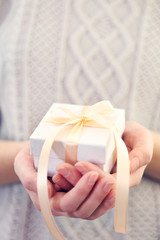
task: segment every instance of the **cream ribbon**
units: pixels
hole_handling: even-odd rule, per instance
[[[82,132],[83,126],[95,127],[99,127],[103,128],[112,129],[115,141],[117,157],[117,179],[116,190],[115,211],[115,215],[114,224],[116,232],[126,233],[127,215],[128,202],[129,188],[129,159],[128,152],[126,146],[120,136],[118,135],[117,130],[113,121],[107,120],[107,115],[110,116],[115,111],[109,101],[101,101],[91,106],[84,108],[82,112],[81,116],[77,115],[67,108],[57,107],[66,113],[70,117],[55,117],[48,119],[49,122],[62,124],[55,130],[51,132],[50,136],[46,138],[42,148],[39,160],[38,171],[37,183],[38,191],[38,196],[42,215],[47,226],[53,236],[58,240],[63,240],[65,239],[59,230],[54,220],[50,206],[48,194],[47,183],[47,177],[48,163],[50,151],[57,135],[67,126],[71,126],[72,128],[67,139],[66,154],[66,158],[71,146],[76,147]],[[75,150],[74,158],[77,153]],[[73,165],[75,161],[73,158]]]

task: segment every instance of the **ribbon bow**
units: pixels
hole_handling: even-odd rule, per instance
[[[60,109],[66,113],[68,117],[57,117],[53,116],[43,120],[55,123],[61,124],[56,131],[51,132],[50,136],[46,138],[46,139],[42,148],[39,161],[38,170],[37,187],[38,185],[38,195],[42,214],[47,226],[54,237],[58,240],[63,240],[65,239],[57,227],[53,218],[51,210],[49,204],[48,192],[47,187],[47,177],[48,161],[51,148],[56,137],[66,126],[71,126],[72,128],[68,136],[66,141],[65,156],[65,160],[73,164],[77,161],[77,150],[78,142],[82,132],[84,126],[95,127],[99,127],[103,128],[112,129],[115,141],[117,156],[117,179],[116,190],[115,213],[115,218],[114,223],[116,232],[126,233],[126,229],[127,209],[128,205],[129,183],[129,158],[127,149],[123,141],[119,135],[118,135],[116,127],[113,121],[107,119],[107,116],[109,116],[115,111],[110,102],[106,101],[102,101],[100,102],[88,107],[84,107],[80,116],[68,109],[63,107],[57,108]],[[53,111],[54,114],[54,108]]]

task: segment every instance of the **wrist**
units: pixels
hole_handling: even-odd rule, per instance
[[[28,145],[28,141],[14,142],[16,141],[2,141],[1,139],[0,144],[0,185],[9,184],[9,183],[18,182],[19,180],[14,170],[14,160],[19,151],[26,146],[27,143]]]

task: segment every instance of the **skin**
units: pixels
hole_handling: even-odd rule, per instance
[[[116,168],[114,168],[112,173],[107,173],[90,163],[86,162],[78,162],[75,166],[65,163],[57,166],[57,174],[52,178],[52,182],[48,180],[48,190],[51,210],[55,216],[67,216],[92,220],[104,214],[109,210],[114,207],[115,201]],[[125,130],[123,135],[123,139],[128,149],[130,161],[130,187],[137,186],[140,182],[147,164],[151,161],[153,152],[153,137],[151,132],[136,122],[127,122]],[[37,178],[37,174],[34,168],[33,158],[29,153],[29,144],[19,152],[15,159],[14,165],[15,171],[28,193],[36,208],[40,210],[37,193],[37,186],[36,182]]]
[[[14,170],[14,159],[17,154],[24,148],[25,148],[28,143],[29,142],[20,142],[4,141],[0,141],[0,185],[8,184],[19,181],[19,179]]]

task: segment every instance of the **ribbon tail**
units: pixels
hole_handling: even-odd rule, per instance
[[[50,134],[50,137],[47,138],[44,143],[40,156],[38,168],[37,184],[38,190],[38,195],[41,211],[42,215],[47,226],[51,233],[55,238],[57,240],[65,240],[65,239],[59,230],[54,220],[50,207],[49,199],[48,194],[47,181],[47,177],[48,163],[50,151],[56,136],[67,124],[64,124],[55,131]]]
[[[117,232],[126,233],[127,219],[128,197],[129,195],[129,183],[130,173],[129,168],[130,170],[129,162],[130,164],[129,158],[128,151],[125,144],[121,138],[114,129],[114,134],[116,142],[117,152],[117,183],[116,192],[115,211],[115,216],[114,221],[115,231]]]

